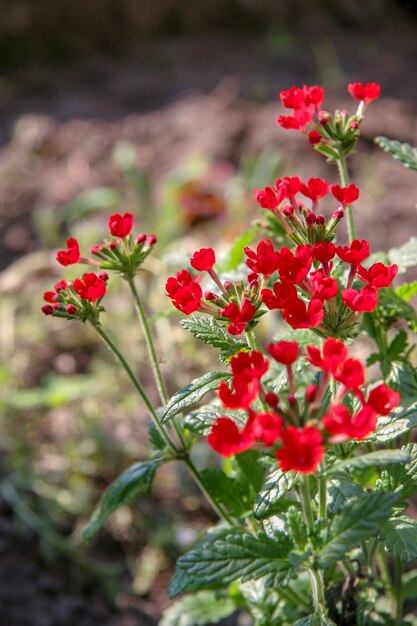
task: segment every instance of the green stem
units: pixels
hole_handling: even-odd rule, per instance
[[[395,561],[395,586],[396,608],[396,624],[398,625],[402,622],[403,604],[402,579],[403,572],[404,570],[404,566],[401,560],[397,558]]]
[[[191,458],[187,454],[187,456],[182,457],[182,459],[189,469],[195,481],[199,487],[201,491],[214,510],[215,510],[219,517],[231,525],[235,525],[227,512],[220,503],[215,500],[209,493],[206,488],[199,472]]]
[[[137,290],[133,276],[128,276],[127,280],[132,294],[137,315],[141,324],[145,339],[149,357],[151,362],[153,374],[161,401],[163,405],[167,404],[169,398],[166,386],[161,372],[151,332],[147,320],[146,314]],[[182,433],[174,418],[172,423],[182,447],[186,449],[186,443]]]
[[[155,410],[149,397],[135,375],[130,366],[121,352],[103,329],[100,324],[93,324],[93,326],[109,348],[122,365],[128,375],[136,390],[145,404],[154,422],[157,429],[171,451],[176,456],[178,456],[178,450],[165,430]]]
[[[337,164],[339,172],[340,179],[343,187],[349,186],[350,182],[345,157],[340,156],[337,160]],[[348,229],[349,243],[351,243],[355,238],[355,230],[353,214],[352,209],[350,205],[346,206],[347,225]]]
[[[255,351],[256,349],[257,351],[257,346],[255,337],[253,331],[247,331],[246,334],[247,340],[250,348]]]

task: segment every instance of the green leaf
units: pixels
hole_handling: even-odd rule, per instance
[[[401,329],[396,335],[388,347],[388,357],[393,360],[399,357],[405,350],[407,346],[408,340],[408,336],[405,330]]]
[[[390,493],[370,493],[356,499],[348,500],[340,511],[333,519],[328,530],[328,539],[319,551],[318,556],[321,567],[326,568],[345,557],[346,553],[359,545],[361,541],[377,534],[381,525],[391,514],[392,508],[398,499],[398,495]]]
[[[218,388],[220,382],[230,379],[230,373],[221,371],[213,371],[193,380],[185,387],[173,395],[168,402],[165,408],[162,418],[162,422],[166,422],[171,418],[189,408],[203,398],[209,392]]]
[[[408,563],[417,558],[417,521],[405,515],[389,520],[383,527],[381,533],[384,543],[385,550],[391,552],[396,557],[406,563]]]
[[[330,618],[325,615],[317,613],[315,613],[301,619],[296,622],[294,626],[337,626]]]
[[[173,605],[165,610],[159,623],[159,626],[203,626],[207,624],[215,624],[232,614],[236,610],[236,606],[233,600],[225,595],[221,596],[211,591],[202,591],[195,594],[185,596],[179,600]]]
[[[236,340],[228,333],[226,328],[219,325],[217,321],[212,317],[196,315],[192,315],[180,322],[184,329],[192,333],[197,338],[201,340],[205,343],[219,349],[227,355],[227,357],[231,357],[242,349],[248,349],[247,343],[241,340]]]
[[[379,289],[378,296],[378,305],[376,312],[383,322],[384,326],[388,328],[397,321],[403,319],[407,321],[412,329],[417,328],[417,314],[414,308],[407,302],[400,297],[392,287]],[[416,246],[417,244],[417,237],[416,239]]]
[[[240,475],[246,480],[248,484],[252,486],[256,493],[260,490],[264,481],[266,471],[270,466],[270,459],[261,454],[259,450],[249,450],[240,454],[239,454],[234,457],[234,463],[238,470]]]
[[[402,499],[406,499],[416,491],[417,487],[417,444],[409,444],[402,449],[410,456],[408,462],[404,465],[388,465],[385,470],[382,476],[389,486],[390,490],[394,490],[399,493]]]
[[[210,432],[212,424],[215,422],[218,417],[223,416],[229,417],[235,421],[239,428],[243,428],[247,420],[247,415],[245,411],[241,410],[232,411],[232,410],[225,409],[220,405],[207,405],[192,412],[185,417],[184,422],[184,426],[190,430],[200,435],[206,435]]]
[[[249,507],[246,501],[246,495],[239,481],[228,476],[222,470],[215,468],[202,469],[200,473],[203,483],[209,494],[217,501],[224,505],[228,511],[237,516],[241,515],[247,511]]]
[[[417,570],[407,572],[402,575],[402,593],[404,600],[413,600],[417,599]]]
[[[396,391],[400,393],[402,405],[404,406],[417,401],[417,368],[413,367],[409,362],[403,362],[399,364],[395,363],[393,366],[391,377],[391,381]]]
[[[148,429],[149,437],[152,444],[156,450],[161,451],[165,449],[167,445],[161,434],[155,425],[154,421],[150,421]]]
[[[417,281],[414,281],[410,283],[404,283],[400,286],[395,289],[396,293],[404,300],[408,302],[410,300],[417,294]]]
[[[293,472],[284,472],[279,469],[275,469],[267,475],[265,482],[260,491],[254,506],[253,512],[256,519],[264,519],[275,512],[280,512],[279,501],[293,488],[297,481],[297,474]]]
[[[298,550],[305,550],[307,544],[308,538],[308,531],[301,511],[294,506],[291,506],[288,510],[286,515],[287,519],[288,527],[289,534],[294,543]]]
[[[408,269],[417,265],[417,237],[413,235],[408,242],[397,248],[393,248],[388,251],[389,262],[397,264],[399,269],[399,273],[405,273]]]
[[[187,589],[191,591],[218,585],[224,586],[235,580],[253,580],[266,576],[281,574],[285,575],[290,566],[287,558],[292,546],[289,538],[285,534],[275,535],[273,540],[267,537],[263,532],[255,536],[240,529],[226,529],[210,535],[192,550],[180,558],[177,562],[177,570],[173,578],[169,591],[172,598]]]
[[[237,238],[235,240],[229,250],[226,258],[220,262],[220,272],[226,272],[235,270],[244,260],[245,258],[244,248],[249,245],[260,229],[258,225],[244,232]]]
[[[142,493],[149,493],[157,467],[163,463],[164,459],[159,458],[133,464],[114,481],[110,485],[103,494],[98,505],[94,511],[88,524],[83,531],[83,537],[84,541],[88,541],[100,530],[108,516],[122,506],[130,502],[138,495]]]
[[[387,416],[383,416],[379,417],[376,432],[372,435],[371,439],[380,443],[385,443],[393,440],[417,426],[417,401],[416,401],[406,408],[398,407]]]
[[[341,509],[346,501],[353,497],[356,498],[360,497],[363,493],[362,488],[357,484],[352,476],[345,472],[338,472],[331,476],[327,484],[327,509],[330,514],[335,514]]]
[[[391,463],[407,463],[410,457],[408,452],[404,450],[379,450],[365,454],[351,457],[335,463],[324,471],[326,475],[345,470],[346,469],[365,469],[369,467],[384,466]]]
[[[408,143],[403,143],[397,140],[393,140],[383,136],[375,137],[375,143],[386,152],[392,155],[395,159],[400,161],[408,168],[417,170],[417,149]]]

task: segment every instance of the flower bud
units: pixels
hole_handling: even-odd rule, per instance
[[[306,389],[305,394],[305,398],[306,402],[310,403],[314,401],[317,395],[318,387],[314,384],[310,384]]]
[[[343,218],[344,217],[344,213],[343,209],[336,209],[338,210],[334,211],[333,216],[332,216],[334,220],[339,220]]]
[[[320,132],[316,130],[312,130],[308,135],[308,140],[310,144],[314,145],[318,144],[322,140],[322,136]]]
[[[42,312],[46,315],[52,315],[54,311],[55,310],[53,306],[49,304],[46,304],[41,307]]]
[[[116,249],[118,245],[117,242],[113,241],[112,240],[109,244],[109,248],[112,250]]]
[[[218,299],[218,297],[215,293],[210,291],[206,291],[205,293],[204,291],[204,298],[208,301],[214,301]]]
[[[325,225],[325,217],[322,215],[317,215],[316,218],[316,224],[320,226]]]
[[[105,282],[109,279],[107,272],[100,272],[98,275],[99,278]]]
[[[150,234],[147,238],[146,242],[148,246],[152,246],[156,244],[157,240],[157,239],[156,235],[152,234]]]
[[[99,244],[91,246],[90,251],[91,253],[95,255],[100,253],[104,246],[102,244]]]
[[[293,206],[289,204],[287,204],[282,207],[282,211],[283,215],[289,218],[293,216],[294,210]]]
[[[141,233],[137,235],[136,239],[136,243],[137,245],[141,245],[145,243],[146,239],[147,238],[145,233]]]
[[[305,220],[308,225],[314,225],[316,222],[316,217],[314,213],[310,212],[306,214]]]
[[[67,313],[70,315],[75,315],[77,312],[77,307],[73,304],[69,304],[66,309]]]
[[[279,402],[279,396],[275,393],[273,392],[269,392],[265,394],[265,400],[268,405],[272,408],[274,409],[278,406]]]

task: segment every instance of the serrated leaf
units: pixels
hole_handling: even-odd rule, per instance
[[[404,283],[395,289],[396,293],[404,300],[408,302],[410,300],[417,294],[417,281],[414,281],[410,283]]]
[[[247,483],[252,486],[256,493],[260,490],[265,478],[266,471],[270,468],[270,459],[261,454],[259,450],[248,450],[235,456],[233,460],[235,465],[238,469],[239,474],[244,477]]]
[[[387,466],[384,472],[384,478],[389,480],[390,490],[394,490],[399,493],[402,499],[406,499],[416,491],[417,487],[417,444],[409,444],[402,449],[409,454],[409,461],[404,465],[387,465]]]
[[[239,516],[246,512],[249,508],[246,499],[246,495],[239,481],[227,476],[222,470],[215,468],[202,469],[200,473],[203,484],[210,495],[234,515]]]
[[[165,610],[159,623],[159,626],[203,626],[207,624],[215,624],[233,613],[236,609],[235,604],[231,598],[226,596],[221,596],[211,591],[202,591],[195,594],[185,596],[179,600],[172,606]]]
[[[200,435],[206,435],[210,432],[212,424],[215,422],[218,417],[223,416],[229,417],[235,421],[239,428],[243,428],[247,420],[247,413],[242,410],[238,410],[234,411],[225,409],[220,405],[207,405],[194,411],[193,411],[184,418],[184,426],[190,430]]]
[[[393,360],[402,354],[405,350],[408,342],[408,338],[407,334],[405,330],[401,329],[396,335],[388,347],[388,357]]]
[[[375,137],[375,143],[386,152],[392,155],[397,160],[401,162],[408,168],[417,170],[417,149],[408,143],[403,143],[397,140],[393,140],[383,136]]]
[[[273,540],[267,537],[263,532],[255,536],[240,529],[231,529],[214,533],[177,561],[177,569],[170,586],[170,596],[173,597],[186,590],[197,590],[218,585],[224,586],[235,580],[254,580],[266,576],[286,573],[290,566],[287,558],[292,546],[290,539],[285,535],[275,536]]]
[[[331,476],[327,484],[327,509],[330,514],[335,514],[341,509],[346,501],[352,498],[358,498],[363,494],[363,490],[354,480],[352,476],[345,472],[338,472]]]
[[[150,421],[148,429],[149,437],[152,444],[157,451],[163,451],[166,447],[166,443],[153,421]]]
[[[383,527],[381,533],[384,543],[385,550],[390,552],[405,563],[409,563],[417,558],[417,521],[405,515],[389,520]]]
[[[192,315],[180,321],[184,329],[192,333],[197,338],[201,340],[205,343],[219,349],[230,357],[243,349],[248,349],[247,343],[242,340],[236,340],[228,333],[226,328],[221,326],[214,318],[209,316]]]
[[[390,493],[371,493],[356,499],[348,500],[340,511],[333,519],[328,530],[328,539],[317,554],[321,567],[326,568],[339,560],[344,558],[347,552],[358,546],[362,541],[377,534],[381,525],[390,515],[393,507],[398,500],[398,495]]]
[[[255,518],[261,520],[280,510],[278,504],[281,499],[293,488],[297,481],[297,474],[293,472],[284,472],[279,469],[275,469],[267,475],[265,482],[258,495],[253,511]]]
[[[377,429],[370,439],[380,443],[385,443],[393,440],[417,426],[417,401],[406,408],[398,407],[387,416],[382,416],[378,418]]]
[[[291,506],[288,510],[286,516],[287,517],[288,529],[289,534],[298,550],[305,550],[307,544],[308,538],[308,533],[306,525],[301,511],[294,506]]]
[[[417,314],[414,308],[410,304],[400,297],[392,287],[379,289],[378,296],[378,306],[376,312],[383,322],[384,326],[388,328],[397,321],[403,319],[407,321],[413,330],[417,325]],[[416,246],[417,244],[417,237],[416,239]]]
[[[400,463],[404,464],[408,462],[410,457],[408,452],[404,450],[379,450],[365,454],[350,457],[341,461],[335,463],[326,469],[324,473],[327,475],[342,471],[346,469],[365,469],[369,467],[384,466],[391,463]]]
[[[89,522],[83,531],[83,539],[86,541],[90,540],[100,529],[109,515],[122,506],[132,501],[135,497],[141,493],[149,493],[157,467],[163,463],[165,459],[153,459],[148,461],[135,463],[122,473],[116,480],[111,483],[102,496],[98,505],[92,515]]]
[[[230,379],[230,372],[214,371],[195,379],[182,389],[174,394],[167,403],[162,418],[162,423],[166,422],[173,417],[189,408],[200,400],[209,392],[218,388],[220,382]]]
[[[411,267],[415,267],[417,264],[417,237],[413,236],[406,243],[399,247],[390,249],[388,253],[389,262],[397,264],[399,273],[404,273]]]
[[[404,406],[417,401],[417,368],[413,367],[409,362],[394,363],[391,375],[391,382],[396,390],[400,393],[402,405]]]
[[[294,626],[337,626],[330,618],[325,615],[317,613],[315,613],[301,619],[296,622]]]

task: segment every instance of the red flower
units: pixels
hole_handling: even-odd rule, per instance
[[[320,106],[324,99],[325,92],[323,88],[318,86],[314,86],[308,87],[304,85],[303,89],[305,96],[305,100],[306,104],[313,104],[316,108]]]
[[[276,282],[273,287],[273,292],[269,289],[262,289],[261,296],[263,302],[267,307],[269,309],[284,309],[288,301],[297,298],[297,291],[294,285],[286,279],[284,279],[280,282]]]
[[[73,288],[80,298],[94,302],[102,297],[106,294],[106,287],[105,282],[94,273],[84,273],[82,279],[78,278],[73,281]]]
[[[214,252],[213,248],[202,248],[194,253],[190,260],[190,263],[193,268],[199,271],[209,271],[212,269],[216,262],[215,252]]]
[[[313,288],[314,296],[322,300],[328,300],[336,296],[338,292],[338,284],[336,280],[330,277],[324,275],[323,270],[318,270],[311,273],[310,276],[310,280]]]
[[[294,86],[289,89],[281,91],[279,95],[283,106],[286,108],[299,109],[304,105],[305,101],[305,95],[303,89]]]
[[[256,200],[261,207],[272,210],[278,207],[278,200],[276,195],[274,191],[271,187],[266,187],[262,190],[255,190],[254,193]]]
[[[235,376],[233,379],[233,384],[234,390],[232,390],[226,382],[221,382],[218,389],[218,395],[224,406],[230,409],[238,409],[240,408],[247,409],[256,398],[259,390],[259,381],[255,378],[248,380],[246,378]]]
[[[110,216],[108,224],[111,235],[114,236],[123,238],[130,234],[133,227],[134,221],[134,216],[130,213],[126,212],[122,215],[117,213]]]
[[[373,82],[365,84],[361,83],[352,83],[348,85],[348,91],[354,99],[358,100],[362,100],[368,103],[374,100],[379,98],[380,94],[380,87],[377,83]]]
[[[301,284],[308,274],[311,268],[312,262],[312,249],[310,244],[297,246],[295,254],[290,251],[286,246],[282,248],[279,254],[279,274],[282,279],[287,279],[291,282],[297,284]]]
[[[378,294],[376,288],[369,285],[367,285],[359,292],[354,289],[347,289],[342,291],[342,299],[345,305],[354,311],[363,312],[373,312],[377,306],[378,300]]]
[[[312,253],[313,259],[317,260],[323,264],[327,263],[335,256],[336,252],[336,247],[333,243],[329,242],[319,242],[314,245],[312,249]]]
[[[335,379],[340,382],[346,387],[350,389],[357,389],[363,385],[365,381],[365,373],[364,368],[362,364],[359,360],[353,358],[349,358],[344,362],[339,371],[335,376]]]
[[[254,379],[260,380],[267,370],[269,365],[268,361],[260,351],[253,351],[249,353],[244,351],[242,351],[232,358],[230,363],[234,379],[237,376],[243,378],[248,381]]]
[[[332,195],[344,206],[348,205],[356,201],[359,197],[359,190],[353,183],[346,187],[342,187],[333,183],[330,188]]]
[[[300,189],[302,194],[307,197],[314,201],[318,200],[326,195],[328,191],[328,182],[319,178],[313,178],[308,179],[307,184],[302,184]]]
[[[278,179],[276,182],[276,187],[279,192],[283,192],[288,199],[293,199],[300,190],[301,182],[300,178],[296,176],[292,177],[287,176],[282,179]]]
[[[299,429],[294,426],[289,426],[282,435],[283,448],[277,451],[276,456],[279,462],[280,468],[284,471],[294,470],[307,474],[314,472],[321,461],[325,453],[322,436],[320,430],[314,426],[309,426]]]
[[[242,452],[252,447],[255,441],[246,428],[246,426],[241,432],[231,418],[223,417],[219,417],[212,426],[211,431],[207,438],[210,447],[223,456],[228,457]]]
[[[180,270],[175,277],[168,278],[166,285],[166,293],[171,299],[175,307],[188,315],[199,309],[202,296],[202,290],[199,284],[194,280],[189,272],[185,270]]]
[[[376,418],[376,413],[370,406],[365,406],[356,414],[353,417],[345,405],[334,405],[330,407],[329,412],[323,416],[323,425],[330,434],[335,435],[334,441],[339,442],[351,438],[361,440],[365,438],[375,430],[377,421]]]
[[[78,241],[74,238],[70,238],[66,240],[67,249],[58,251],[56,257],[57,262],[64,266],[78,263],[80,259],[80,251]]]
[[[308,310],[303,300],[296,298],[287,302],[286,306],[283,311],[282,315],[285,321],[293,328],[298,329],[316,327],[321,323],[324,314],[322,301],[316,298],[313,298],[308,305]]]
[[[258,413],[253,417],[253,421],[251,425],[251,434],[258,440],[268,446],[272,446],[281,436],[283,431],[283,421],[281,417],[274,413]]]
[[[310,106],[305,108],[299,109],[294,111],[294,115],[290,116],[279,116],[277,120],[278,124],[285,129],[303,130],[307,124],[311,121],[314,115],[314,106]]]
[[[58,293],[63,290],[67,289],[68,285],[66,281],[64,280],[59,280],[54,286],[55,291]]]
[[[270,240],[263,240],[258,244],[256,254],[250,247],[245,247],[244,251],[247,257],[246,264],[252,271],[265,276],[269,276],[277,270],[280,262],[280,253],[274,250],[273,246]]]
[[[222,316],[227,318],[232,322],[228,327],[228,332],[233,335],[240,335],[245,329],[246,323],[252,320],[256,312],[256,308],[247,297],[242,299],[241,308],[235,303],[231,303],[224,308],[221,313]]]
[[[278,362],[288,366],[292,365],[298,358],[299,354],[299,346],[297,342],[293,341],[280,341],[280,342],[268,344],[267,348],[270,355]]]
[[[323,342],[322,354],[316,346],[307,346],[307,360],[313,365],[329,373],[333,374],[338,371],[345,361],[348,355],[348,351],[343,342],[330,336]]]
[[[398,271],[398,266],[394,264],[390,266],[385,266],[382,262],[374,263],[367,271],[363,266],[359,266],[357,272],[360,279],[375,288],[382,288],[390,286]]]
[[[380,384],[369,393],[368,403],[379,415],[387,415],[396,407],[397,407],[400,401],[400,394],[386,386],[385,384]]]
[[[358,265],[365,259],[369,256],[369,243],[365,240],[360,241],[355,239],[352,242],[350,246],[339,246],[336,248],[336,252],[340,259],[352,265]]]
[[[57,293],[53,291],[48,291],[44,293],[43,298],[46,302],[51,303],[55,303],[57,298]]]

